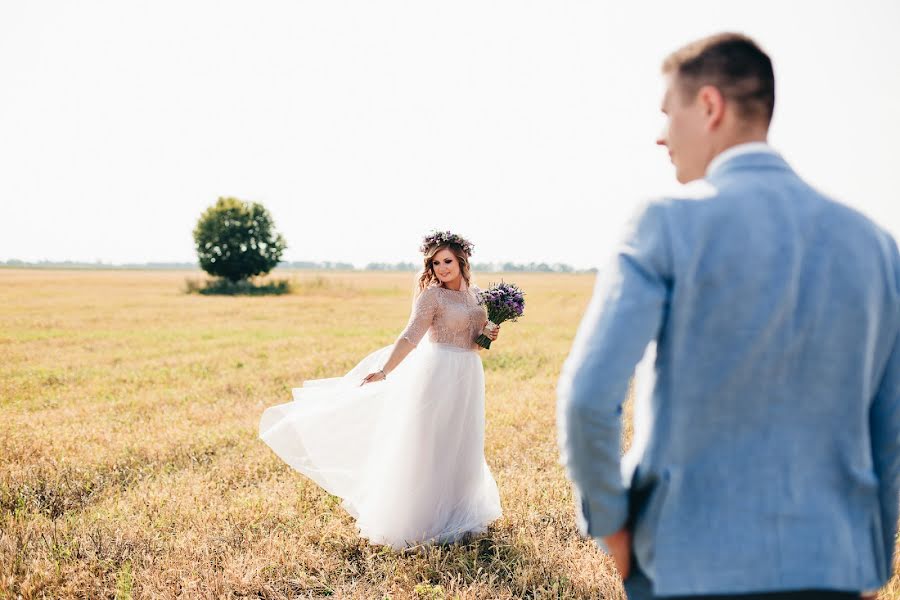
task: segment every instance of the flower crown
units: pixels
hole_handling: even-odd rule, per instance
[[[467,256],[471,256],[474,248],[473,244],[464,238],[449,231],[433,231],[423,239],[420,250],[423,254],[427,253],[430,248],[434,246],[453,244],[460,246],[462,250]]]

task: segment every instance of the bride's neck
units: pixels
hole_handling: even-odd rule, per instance
[[[446,288],[455,291],[459,291],[462,286],[462,276],[453,281],[449,282],[443,282],[441,285]]]

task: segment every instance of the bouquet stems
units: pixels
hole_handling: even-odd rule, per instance
[[[486,349],[490,349],[491,343],[492,340],[482,333],[476,338],[475,343],[482,347]]]
[[[490,349],[492,340],[483,332],[475,339],[475,343],[476,343],[483,348]],[[487,325],[483,329],[493,331],[500,325],[489,320]]]

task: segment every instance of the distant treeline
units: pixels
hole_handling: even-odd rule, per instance
[[[477,272],[541,272],[564,273],[596,273],[596,268],[578,270],[567,264],[561,263],[527,263],[496,262],[492,263],[473,263],[470,268]],[[400,262],[396,263],[370,263],[365,266],[365,270],[402,271],[417,271],[422,265],[408,262]]]
[[[124,263],[116,264],[102,262],[56,261],[45,260],[34,262],[11,259],[4,262],[0,262],[0,266],[27,268],[106,269],[129,269],[170,270],[174,269],[195,270],[199,268],[198,263],[177,262]],[[277,266],[288,269],[346,271],[360,270],[373,271],[404,271],[415,272],[420,268],[420,264],[409,262],[385,263],[369,263],[362,269],[357,269],[353,264],[342,262],[282,261]],[[471,268],[477,272],[537,272],[560,273],[596,273],[596,268],[575,270],[572,266],[562,263],[526,263],[497,262],[493,263],[474,263]]]
[[[199,269],[198,263],[165,262],[133,263],[107,263],[99,261],[93,262],[71,261],[54,261],[44,260],[31,262],[15,259],[11,259],[4,262],[0,262],[0,266],[30,268],[52,268],[75,269],[119,269],[123,270],[130,269],[166,270],[175,269],[194,270]]]

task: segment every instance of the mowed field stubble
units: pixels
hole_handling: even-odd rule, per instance
[[[504,324],[500,340],[482,354],[486,375],[486,456],[499,485],[504,516],[471,543],[400,553],[362,543],[338,500],[282,463],[257,437],[258,418],[265,407],[287,401],[303,380],[342,375],[369,352],[393,342],[408,319],[413,281],[412,273],[329,273],[278,271],[273,275],[297,280],[295,294],[265,297],[210,297],[183,293],[185,279],[201,275],[183,271],[0,270],[0,598],[286,598],[330,596],[344,598],[625,598],[610,559],[576,534],[571,492],[558,461],[555,419],[555,382],[593,288],[593,275],[475,274],[480,286],[505,278],[526,290],[526,316],[518,323]],[[896,576],[880,597],[900,600],[900,582]],[[630,440],[630,411],[626,411],[625,444]]]

